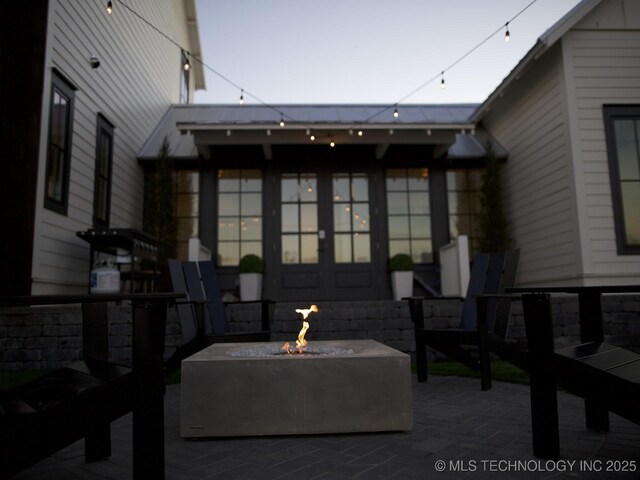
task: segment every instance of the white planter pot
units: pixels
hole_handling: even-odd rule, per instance
[[[391,276],[393,296],[394,300],[398,301],[405,297],[409,297],[412,296],[413,290],[413,271],[395,271],[391,272]]]
[[[242,301],[253,301],[261,299],[262,281],[262,273],[241,273],[239,276],[240,296]]]

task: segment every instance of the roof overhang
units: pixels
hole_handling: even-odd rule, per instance
[[[202,51],[199,33],[197,16],[195,4],[195,0],[183,0],[186,13],[187,32],[189,41],[189,53],[196,58],[202,59]],[[195,90],[205,90],[206,88],[203,64],[200,60],[196,62],[192,62],[192,70],[195,76]]]

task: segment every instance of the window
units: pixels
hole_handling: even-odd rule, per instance
[[[113,126],[103,116],[99,114],[97,120],[96,155],[94,189],[94,209],[93,222],[96,227],[109,227],[112,167],[113,145]]]
[[[429,170],[425,168],[415,168],[413,169],[387,169],[386,174],[386,186],[389,240],[389,252],[390,258],[399,253],[409,254],[415,263],[433,263],[433,255],[431,225],[431,217],[429,195]]]
[[[262,217],[262,174],[260,170],[245,170],[232,169],[218,171],[218,230],[217,261],[219,266],[237,266],[244,255],[255,254],[262,257],[262,236],[263,232]]]
[[[177,255],[179,259],[188,260],[188,247],[189,239],[193,237],[198,237],[199,233],[198,223],[199,207],[199,187],[200,179],[198,170],[177,170],[175,173],[176,197],[177,246]]]
[[[368,185],[367,175],[363,173],[339,173],[333,175],[333,210],[334,232],[334,255],[336,263],[367,263],[371,261],[370,235],[370,223]]]
[[[604,105],[605,128],[609,165],[611,186],[618,254],[640,254],[640,105],[628,106],[610,106]]]
[[[181,104],[189,104],[190,69],[185,69],[184,66],[187,62],[190,62],[187,51],[181,50],[180,75],[180,100],[179,100]]]
[[[478,251],[478,237],[479,215],[481,206],[480,201],[480,189],[483,169],[455,169],[447,171],[447,193],[449,220],[449,233],[450,239],[455,239],[460,235],[464,235],[468,236],[470,253],[472,255]]]
[[[282,264],[315,264],[319,263],[318,248],[318,215],[317,178],[315,174],[284,173],[281,179],[281,224]]]
[[[65,215],[67,214],[68,204],[69,175],[71,158],[71,147],[74,101],[75,93],[73,87],[54,71],[52,75],[52,87],[50,107],[48,150],[46,173],[45,196],[44,207]]]

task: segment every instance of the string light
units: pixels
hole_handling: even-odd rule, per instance
[[[396,103],[395,109],[393,114],[394,118],[398,119],[397,118],[399,117],[399,113],[397,108],[397,104]]]
[[[279,123],[280,127],[284,127],[285,125],[284,117],[282,113],[281,114],[280,121]]]
[[[534,4],[538,1],[536,0],[531,0],[527,5],[505,23],[442,71],[440,75],[434,76],[406,95],[395,103],[394,117],[398,119],[399,115],[397,105],[401,103],[434,81],[441,76],[441,88],[445,88],[444,72],[450,70],[461,62],[505,28],[505,41],[510,41],[510,33],[508,29],[509,23],[519,17]],[[174,40],[133,9],[123,0],[119,0],[121,6],[130,12],[140,20],[151,28],[178,48],[182,49],[181,45]],[[235,87],[241,89],[238,85],[228,78],[205,63],[196,55],[192,56],[205,68],[226,82]],[[248,92],[246,93],[264,106],[275,111],[278,111],[276,107],[265,102],[256,96]],[[386,111],[390,107],[385,107],[364,120],[364,123],[370,122],[374,118]],[[111,16],[113,8],[113,2],[110,0],[107,3],[107,12]],[[185,70],[190,70],[189,53],[187,51],[187,59],[183,66]],[[281,115],[280,125],[284,128],[284,122],[283,115],[280,111]],[[242,104],[244,100],[244,90],[241,92],[240,103]],[[358,131],[358,135],[362,137],[362,131]],[[270,129],[266,133],[270,135]]]
[[[312,134],[310,137],[311,142],[312,141],[315,141],[316,138],[315,135]]]
[[[335,146],[336,145],[334,140],[333,139],[329,142],[331,143],[329,144],[331,148],[334,148]]]
[[[239,101],[240,105],[243,105],[244,103],[244,91],[245,90],[241,89],[241,93]]]
[[[186,57],[185,61],[183,65],[183,69],[186,71],[189,71],[191,67],[189,57],[189,52],[186,52]]]
[[[363,132],[362,130],[358,130],[358,136],[362,137],[363,136]]]

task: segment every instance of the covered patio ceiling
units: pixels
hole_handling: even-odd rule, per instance
[[[468,119],[476,112],[477,105],[458,104],[454,105],[405,105],[394,107],[375,105],[289,105],[268,106],[214,105],[173,105],[141,149],[138,156],[140,160],[154,160],[165,137],[170,142],[171,158],[189,160],[210,158],[210,146],[261,145],[266,159],[271,159],[271,145],[324,145],[328,148],[344,145],[376,145],[376,158],[382,158],[390,145],[432,145],[435,158],[462,159],[477,159],[486,157],[487,134]],[[497,146],[496,150],[499,156],[506,156],[505,150]],[[393,115],[397,108],[398,116]]]

